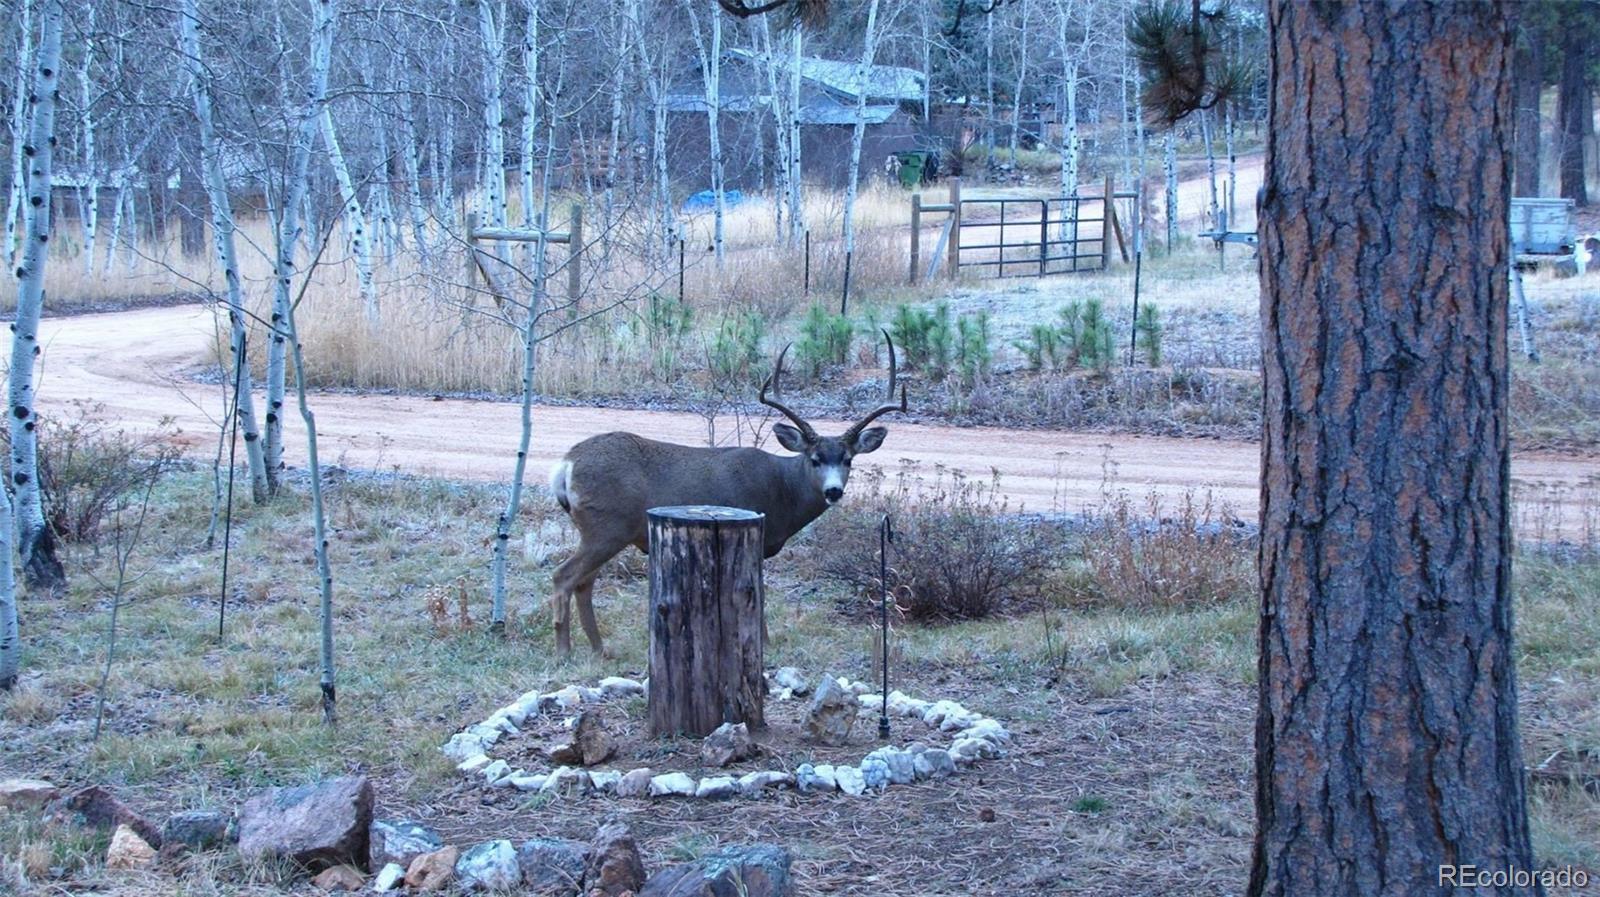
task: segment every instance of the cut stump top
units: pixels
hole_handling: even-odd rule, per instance
[[[746,522],[763,520],[764,514],[743,509],[722,506],[706,505],[686,505],[682,506],[668,506],[652,508],[647,511],[648,518],[653,521],[674,521],[690,523],[727,521],[734,522]]]

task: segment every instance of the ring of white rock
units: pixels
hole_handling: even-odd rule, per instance
[[[709,798],[757,795],[766,788],[793,787],[802,792],[842,792],[856,796],[922,780],[952,775],[983,760],[1002,757],[1013,739],[1004,726],[951,700],[924,701],[892,689],[886,702],[890,715],[916,719],[954,737],[949,749],[906,750],[883,746],[868,753],[857,766],[801,764],[793,773],[777,770],[756,771],[739,776],[709,776],[699,780],[679,771],[655,775],[647,768],[629,771],[592,771],[563,766],[542,775],[511,767],[505,760],[490,758],[489,751],[505,735],[515,736],[529,717],[574,710],[603,699],[645,694],[647,684],[621,677],[607,677],[595,687],[571,685],[553,692],[528,691],[514,702],[493,712],[488,718],[453,735],[441,749],[466,776],[479,778],[488,786],[554,794],[594,792],[617,793],[625,775],[637,780],[649,773],[648,796],[655,797],[676,795]],[[855,693],[864,711],[878,712],[884,705],[881,694],[871,693],[867,685],[840,677],[836,680],[844,690]],[[776,701],[792,698],[792,690],[784,686],[771,695]]]

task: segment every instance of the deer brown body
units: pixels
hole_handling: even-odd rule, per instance
[[[719,505],[744,509],[764,514],[765,557],[775,556],[792,537],[841,498],[853,456],[878,449],[887,433],[886,428],[865,426],[884,412],[907,409],[903,388],[899,403],[884,403],[839,437],[820,437],[808,423],[766,392],[780,381],[783,359],[783,354],[761,391],[760,401],[784,413],[795,425],[775,424],[772,431],[782,446],[798,454],[783,456],[748,447],[696,447],[663,442],[624,432],[603,433],[576,444],[551,471],[550,486],[555,500],[568,513],[581,538],[576,552],[556,570],[552,600],[558,652],[570,653],[570,604],[576,597],[582,629],[596,652],[604,651],[592,604],[593,583],[601,568],[630,544],[647,552],[647,509],[677,505]],[[893,400],[896,382],[894,351],[890,342],[889,398]]]

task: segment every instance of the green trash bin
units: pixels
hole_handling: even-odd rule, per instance
[[[913,189],[921,184],[926,154],[919,152],[901,152],[896,155],[901,163],[898,174],[900,182],[904,189]]]

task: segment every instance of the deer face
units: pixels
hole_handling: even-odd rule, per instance
[[[810,439],[796,427],[780,423],[773,426],[773,432],[783,447],[804,457],[810,481],[830,507],[842,498],[854,456],[874,451],[880,447],[887,434],[885,427],[874,427],[863,430],[857,434],[838,437],[815,437]]]

